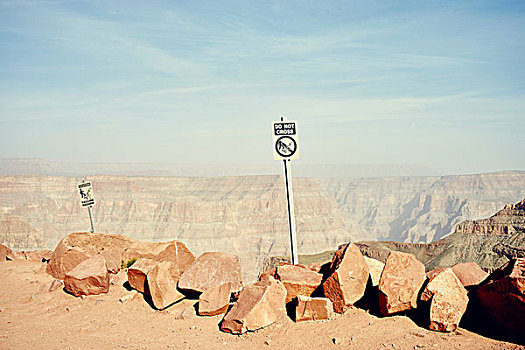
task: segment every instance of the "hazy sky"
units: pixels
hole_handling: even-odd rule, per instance
[[[298,121],[301,164],[368,163],[416,163],[449,173],[525,169],[525,1],[181,1],[0,1],[0,157],[39,157],[57,161],[124,162],[273,163],[271,121],[283,114]]]

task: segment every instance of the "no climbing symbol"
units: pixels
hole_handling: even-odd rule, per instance
[[[295,153],[297,149],[297,143],[292,137],[286,136],[285,136],[278,138],[275,145],[276,151],[281,157],[283,157],[287,158],[292,157]]]

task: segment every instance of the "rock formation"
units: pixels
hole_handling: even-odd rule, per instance
[[[476,263],[472,262],[467,262],[465,263],[460,263],[452,266],[452,270],[459,280],[464,287],[468,287],[477,285],[487,278],[489,274],[480,268]]]
[[[370,277],[372,282],[372,286],[377,286],[379,283],[380,278],[385,264],[375,259],[365,256],[364,257],[365,261],[369,269]]]
[[[282,283],[274,279],[269,279],[244,287],[240,293],[237,301],[225,316],[220,325],[220,329],[225,332],[236,334],[241,334],[249,331],[253,331],[269,325],[286,315],[285,310],[286,289]]]
[[[295,322],[307,321],[320,320],[329,320],[333,318],[333,305],[329,298],[313,298],[305,296],[298,295],[296,299],[296,305],[294,318]]]
[[[215,287],[213,287],[202,293],[199,297],[198,309],[199,315],[204,316],[212,316],[222,314],[226,312],[228,308],[231,295],[231,291],[232,283],[228,282]]]
[[[276,267],[274,277],[282,282],[287,291],[286,304],[299,295],[307,296],[311,296],[321,283],[322,275],[303,266],[291,265],[285,265]]]
[[[0,244],[0,261],[11,260],[13,259],[11,258],[13,253],[11,249],[6,246],[2,244]]]
[[[151,259],[141,258],[136,261],[132,266],[128,268],[127,272],[128,282],[131,287],[140,292],[145,294],[149,294],[146,280],[148,272],[152,270],[156,266],[158,262]]]
[[[378,287],[379,293],[379,307],[380,311],[383,315],[387,315],[411,309],[417,307],[417,302],[418,294],[422,286],[426,279],[424,265],[416,259],[414,255],[400,252],[391,252],[388,257],[380,279]]]
[[[323,281],[322,288],[325,296],[331,300],[333,304],[335,313],[343,313],[352,305],[361,298],[364,294],[369,275],[369,269],[362,255],[356,245],[350,243],[340,248],[336,253],[333,258],[327,278]]]
[[[105,259],[100,255],[96,255],[88,259],[84,260],[73,269],[67,273],[64,278],[64,288],[75,296],[86,295],[97,295],[103,293],[107,293],[109,290],[110,280]]]
[[[495,271],[480,285],[472,293],[483,313],[489,317],[498,327],[519,336],[525,341],[525,337],[523,334],[523,327],[525,324],[525,258],[513,259]]]
[[[447,268],[440,271],[436,271],[429,279],[428,283],[421,295],[421,300],[430,302],[430,320],[429,329],[438,331],[449,332],[454,331],[458,326],[461,319],[467,308],[468,301],[467,292],[451,268]]]
[[[216,252],[206,252],[197,258],[183,273],[178,281],[178,289],[202,293],[211,288],[216,287],[227,282],[231,282],[231,286],[232,292],[238,292],[242,287],[241,267],[238,257],[234,255]]]
[[[162,261],[157,263],[155,267],[148,272],[147,279],[148,290],[154,305],[157,309],[161,310],[176,302],[185,296],[177,290],[175,281],[173,280],[171,272],[172,268],[172,263],[169,261]]]

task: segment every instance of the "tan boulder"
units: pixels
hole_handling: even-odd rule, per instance
[[[10,260],[14,260],[14,258],[12,258],[13,252],[11,249],[6,246],[2,244],[0,244],[0,261]]]
[[[75,296],[86,295],[96,295],[109,292],[110,279],[109,275],[104,257],[100,255],[96,255],[79,263],[76,267],[67,273],[64,278],[64,288]]]
[[[170,270],[170,273],[174,281],[177,282],[180,277],[185,270],[195,261],[195,257],[191,251],[180,241],[174,241],[167,244],[166,248],[154,257],[153,256],[153,260],[158,261],[168,261],[172,263]]]
[[[254,331],[272,324],[280,318],[286,315],[285,308],[286,289],[282,283],[274,279],[267,279],[247,286],[241,290],[238,300],[225,316],[220,325],[220,329],[225,332],[236,334],[241,334],[250,331]]]
[[[460,263],[451,267],[453,271],[461,282],[464,287],[467,287],[477,285],[487,278],[489,274],[483,270],[482,270],[480,266],[474,262],[469,262],[465,263]]]
[[[320,273],[322,274],[325,269],[328,269],[331,264],[331,260],[326,260],[326,261],[314,263],[306,264],[304,266],[309,269],[318,273]]]
[[[438,331],[447,332],[453,331],[457,328],[462,317],[466,310],[468,302],[467,292],[451,268],[447,268],[434,274],[430,279],[421,296],[421,300],[426,301],[430,301],[430,320],[429,329]]]
[[[199,315],[204,316],[212,316],[222,314],[226,312],[228,308],[231,295],[231,282],[227,282],[219,286],[213,287],[202,293],[199,298],[198,309]]]
[[[207,252],[198,257],[193,264],[188,267],[180,277],[178,281],[178,287],[183,290],[198,292],[202,292],[225,283],[231,282],[232,292],[236,292],[242,289],[242,283],[240,262],[238,257],[234,255],[216,252]]]
[[[378,286],[379,294],[379,306],[380,312],[384,315],[391,314],[411,309],[417,307],[417,300],[419,291],[426,280],[425,269],[424,265],[411,254],[394,251],[388,255]]]
[[[154,305],[157,309],[161,310],[184,298],[184,295],[179,292],[176,287],[176,282],[172,279],[170,270],[172,269],[172,263],[167,261],[158,262],[155,267],[148,272],[147,279],[148,290]]]
[[[125,236],[113,234],[81,232],[79,233],[73,233],[63,238],[58,244],[53,253],[50,261],[47,267],[47,272],[54,277],[59,279],[63,279],[65,274],[72,269],[82,261],[94,255],[101,254],[110,260],[109,271],[118,271],[121,261],[127,261],[131,259],[146,258],[154,259],[160,256],[158,260],[168,260],[174,262],[179,259],[182,266],[187,266],[188,255],[187,252],[192,253],[179,241],[156,243],[135,240]],[[172,266],[175,280],[180,274],[180,270],[184,267]],[[172,252],[173,246],[176,247],[175,252],[175,256]],[[180,257],[180,259],[169,258],[170,256]]]
[[[128,268],[127,272],[128,282],[131,287],[144,294],[149,294],[148,286],[146,281],[147,275],[158,263],[158,262],[145,258],[140,258],[132,265]]]
[[[496,328],[512,334],[520,339],[520,341],[525,341],[524,329],[525,321],[525,258],[513,259],[495,271],[474,290],[474,296],[478,302],[483,312],[487,315],[489,320],[496,324]]]
[[[329,272],[329,277],[323,282],[322,287],[324,295],[332,301],[335,313],[343,313],[363,296],[365,291],[369,275],[369,269],[358,247],[354,243],[350,243],[341,247],[335,254],[332,260]]]
[[[364,257],[365,261],[369,269],[369,271],[373,286],[377,286],[379,283],[380,277],[383,270],[385,264],[375,259],[365,256]]]
[[[44,249],[46,250],[21,251],[23,252],[21,252],[26,260],[43,262],[45,261],[49,261],[51,257],[53,252],[50,250]]]
[[[286,303],[290,302],[294,298],[299,295],[307,296],[311,296],[314,291],[318,288],[322,280],[322,275],[303,266],[291,265],[285,265],[276,267],[275,278],[281,281],[287,290]]]
[[[278,267],[275,267],[271,269],[263,272],[259,277],[259,281],[268,279],[269,278],[275,279],[275,275],[277,268]]]
[[[295,322],[315,320],[327,320],[332,319],[334,315],[333,306],[332,302],[327,298],[314,298],[298,295],[296,299],[295,318]]]

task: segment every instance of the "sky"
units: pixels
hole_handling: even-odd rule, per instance
[[[525,1],[160,1],[48,1],[0,0],[0,158],[36,157],[56,161],[103,162],[166,162],[212,164],[274,164],[271,122],[283,115],[297,122],[300,164],[418,164],[446,174],[474,173],[505,170],[525,170]]]

